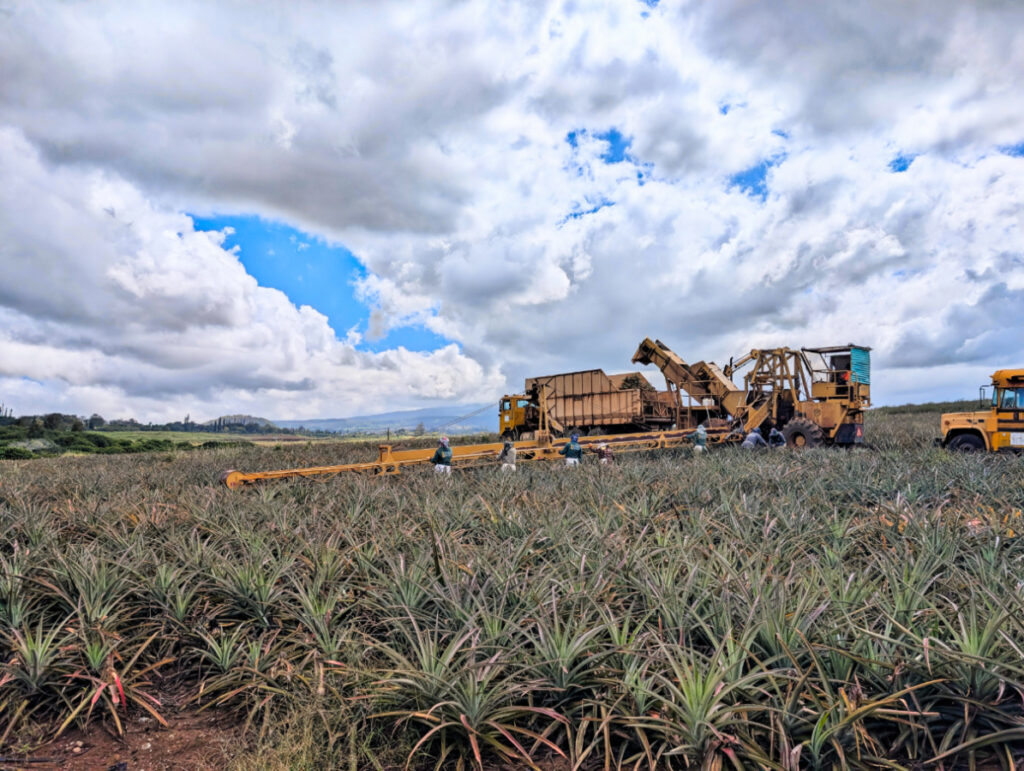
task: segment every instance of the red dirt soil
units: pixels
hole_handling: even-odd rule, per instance
[[[36,749],[31,754],[18,757],[8,752],[0,761],[2,771],[54,771],[58,769],[69,771],[196,771],[222,769],[243,744],[240,727],[234,719],[209,712],[197,713],[193,711],[163,715],[169,726],[165,728],[148,716],[137,716],[125,722],[126,736],[118,738],[100,725],[92,725],[87,731],[70,730],[55,741]]]

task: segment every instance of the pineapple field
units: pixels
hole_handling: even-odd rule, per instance
[[[425,467],[387,478],[351,476],[269,483],[233,492],[215,482],[222,468],[253,470],[351,462],[375,457],[375,446],[350,442],[0,462],[0,755],[8,762],[45,754],[53,737],[81,730],[122,734],[140,718],[157,725],[185,712],[228,716],[244,739],[216,767],[386,769],[890,769],[1019,768],[1024,761],[1024,464],[1019,457],[953,454],[933,447],[937,413],[873,413],[867,419],[872,450],[746,451],[724,447],[694,458],[686,450],[621,457],[615,466],[530,464],[511,475],[483,467],[440,478]]]

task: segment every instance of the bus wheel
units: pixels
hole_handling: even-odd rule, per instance
[[[981,452],[985,450],[984,442],[981,438],[974,434],[961,434],[950,441],[947,446],[951,451],[966,452]]]

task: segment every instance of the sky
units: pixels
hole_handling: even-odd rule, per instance
[[[925,0],[806,3],[795,0],[480,2],[43,2],[0,0],[0,401],[17,414],[59,412],[158,422],[241,413],[277,418],[337,417],[446,403],[480,403],[520,389],[524,377],[597,367],[625,372],[640,339],[658,337],[688,361],[726,361],[754,348],[855,343],[872,347],[874,401],[885,404],[972,397],[996,367],[1024,366],[1024,5],[1014,0]]]

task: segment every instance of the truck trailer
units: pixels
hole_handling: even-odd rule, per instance
[[[666,430],[672,427],[676,420],[675,400],[669,392],[658,392],[640,372],[607,375],[601,368],[530,378],[526,380],[523,394],[504,395],[499,404],[499,433],[506,438],[529,438],[539,430],[546,419],[549,429],[562,434],[577,433],[584,435],[616,434]]]

